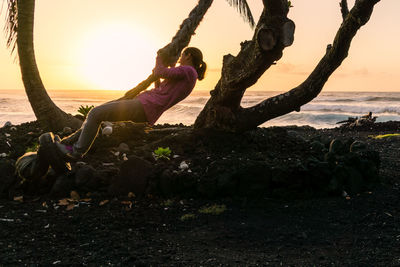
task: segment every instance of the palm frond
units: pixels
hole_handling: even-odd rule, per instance
[[[227,0],[229,4],[237,9],[242,17],[243,17],[245,21],[249,23],[252,28],[254,28],[255,24],[254,19],[248,4],[246,0]]]
[[[11,49],[11,53],[15,52],[17,36],[18,21],[18,17],[17,0],[7,0],[7,11],[6,22],[4,27],[4,31],[7,37],[7,43],[6,41],[7,48]]]

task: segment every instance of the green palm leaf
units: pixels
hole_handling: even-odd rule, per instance
[[[254,19],[248,4],[246,0],[227,0],[229,4],[237,9],[242,17],[243,17],[245,21],[249,23],[252,28],[254,28],[255,24]]]
[[[7,47],[11,49],[11,53],[13,53],[16,47],[17,34],[18,18],[17,4],[17,0],[7,0],[7,13],[6,22],[4,28],[4,30],[7,36],[7,44],[6,42]],[[3,5],[2,8],[0,9],[3,9]]]

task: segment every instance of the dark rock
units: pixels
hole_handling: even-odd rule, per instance
[[[350,152],[354,152],[365,151],[367,149],[367,145],[363,142],[359,141],[354,141],[350,146]]]
[[[4,122],[6,123],[2,126],[4,127],[8,127],[12,126],[12,123],[10,121],[6,121],[8,122]]]
[[[314,190],[319,196],[322,192],[321,196],[325,193],[330,191],[329,186],[329,184],[332,179],[332,171],[328,162],[320,161],[318,162],[314,161],[308,163],[308,172],[310,177],[308,185],[309,188]]]
[[[257,161],[248,161],[241,166],[238,166],[237,170],[232,178],[225,185],[225,191],[233,188],[237,189],[238,193],[241,195],[248,195],[247,192],[254,197],[264,195],[270,189],[272,177],[271,166],[267,164],[263,161]]]
[[[337,159],[337,155],[335,153],[331,152],[327,152],[324,156],[324,161],[327,162],[332,165],[335,165],[335,163]]]
[[[149,150],[140,149],[136,149],[133,151],[133,155],[134,155],[150,162],[155,163],[156,161],[153,155]],[[130,157],[129,155],[128,157]]]
[[[90,182],[94,179],[96,170],[90,165],[85,165],[78,167],[75,173],[75,185],[80,188],[86,188]]]
[[[373,184],[380,183],[381,179],[379,175],[380,161],[378,153],[374,151],[370,151],[369,155],[370,157],[368,158],[366,157],[360,160],[359,170],[361,173],[365,182],[368,187]]]
[[[146,191],[148,183],[149,176],[153,173],[154,166],[149,162],[139,157],[131,156],[128,160],[123,163],[120,168],[120,172],[111,183],[111,184],[108,190],[110,194],[115,195],[123,195],[132,192],[138,195],[143,195]]]
[[[111,169],[98,170],[94,173],[94,177],[87,182],[86,187],[89,189],[98,189],[101,187],[106,187],[110,186],[114,178],[119,172],[120,171],[116,168],[109,168]]]
[[[159,184],[160,190],[163,195],[168,196],[172,195],[176,190],[176,180],[171,170],[167,169],[165,169],[160,176],[160,179]]]
[[[311,150],[317,153],[323,153],[325,150],[325,145],[318,141],[313,141],[310,145]]]
[[[347,169],[347,176],[343,190],[353,195],[362,192],[365,187],[366,184],[361,173],[357,170],[357,169],[349,167]]]
[[[15,172],[14,163],[12,160],[6,159],[2,159],[0,162],[0,195],[6,194],[11,186],[15,184],[18,179],[16,175],[14,175]]]
[[[342,154],[344,154],[348,152],[347,148],[346,150],[346,146],[341,140],[335,139],[331,141],[329,148],[329,152],[341,155]]]
[[[298,142],[306,142],[306,141],[298,132],[293,130],[291,130],[287,131],[287,133],[288,137],[293,139]]]
[[[73,182],[73,177],[71,177],[70,173],[63,173],[57,177],[50,191],[50,195],[53,197],[63,197],[68,196],[73,188],[74,180]]]
[[[118,151],[122,153],[128,153],[130,150],[129,146],[125,143],[120,143],[118,147]]]
[[[198,184],[198,192],[207,196],[213,196],[218,190],[218,194],[225,195],[234,195],[236,192],[236,185],[238,182],[238,176],[235,177],[238,167],[234,161],[226,159],[212,161],[208,167],[207,166],[205,177],[201,177],[199,183],[206,183],[204,184]],[[215,182],[211,182],[212,179]]]

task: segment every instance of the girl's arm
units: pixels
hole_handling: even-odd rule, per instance
[[[157,78],[170,79],[181,79],[185,78],[185,73],[183,69],[179,67],[173,67],[169,68],[164,65],[160,56],[157,56],[156,61],[156,65],[154,69],[153,68],[153,73]]]

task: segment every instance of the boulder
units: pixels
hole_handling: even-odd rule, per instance
[[[359,141],[354,141],[350,146],[350,152],[354,152],[365,151],[367,149],[367,145],[363,142]]]
[[[131,156],[130,158],[121,165],[119,174],[111,182],[111,184],[108,189],[109,193],[113,195],[124,195],[132,192],[137,195],[143,195],[146,191],[148,183],[149,178],[153,172],[154,166],[149,162],[141,158],[135,156]]]
[[[8,127],[12,126],[12,123],[10,121],[6,121],[8,122],[4,122],[6,123],[2,126],[4,127]]]
[[[130,150],[129,146],[125,143],[120,143],[118,147],[118,151],[122,153],[126,153],[130,152]]]
[[[342,141],[337,139],[333,139],[330,144],[329,148],[329,152],[336,154],[344,154],[348,152],[345,145]]]
[[[70,173],[61,173],[63,174],[58,175],[51,189],[50,194],[53,197],[63,197],[68,196],[72,189],[73,189],[73,185],[74,183],[73,178]]]
[[[90,165],[83,165],[78,167],[75,173],[75,185],[79,188],[85,189],[92,181],[94,179],[96,170]]]

